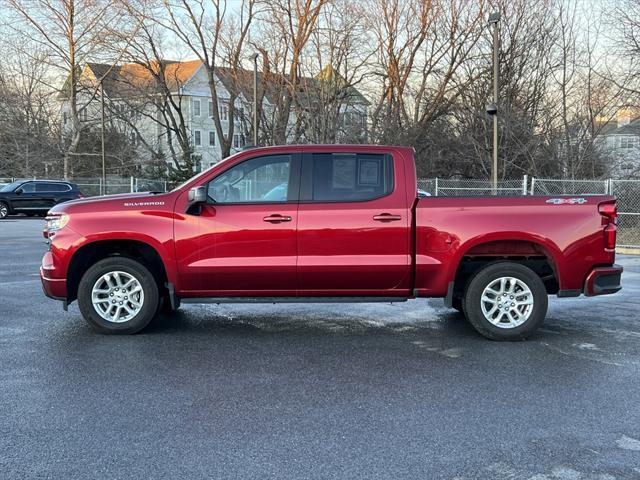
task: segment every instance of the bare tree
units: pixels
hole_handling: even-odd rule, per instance
[[[265,59],[264,78],[272,92],[273,105],[272,110],[273,119],[272,142],[276,144],[288,143],[289,137],[289,128],[292,112],[297,106],[305,48],[316,28],[320,15],[328,0],[274,0],[268,3],[268,7],[261,19],[263,28],[260,32],[260,39],[265,48]],[[293,136],[293,142],[300,141],[302,119],[296,115]]]
[[[56,130],[51,121],[55,113],[55,97],[49,89],[42,87],[47,82],[46,53],[36,48],[27,55],[15,49],[3,48],[0,44],[0,108],[0,175],[28,177],[38,175],[49,174],[58,162]]]
[[[229,156],[231,150],[238,112],[237,103],[241,93],[239,82],[233,80],[240,77],[249,30],[254,19],[257,0],[242,0],[238,15],[227,12],[226,2],[218,0],[207,2],[203,0],[164,0],[166,18],[156,18],[158,24],[171,31],[180,42],[190,50],[201,62],[206,71],[213,107],[212,117],[216,132],[219,139],[223,157]],[[221,116],[220,93],[221,89],[220,78],[222,74],[229,76],[232,80],[224,84],[228,96],[224,106],[228,108],[228,128],[224,128]]]
[[[70,125],[67,140],[63,146],[63,174],[66,179],[71,174],[71,160],[78,152],[83,126],[77,113],[81,107],[78,103],[80,86],[77,81],[83,64],[89,60],[98,56],[100,47],[103,43],[107,25],[113,25],[120,13],[112,0],[31,0],[27,2],[20,0],[1,0],[14,19],[13,28],[19,34],[32,40],[48,51],[47,64],[66,77],[61,93],[69,99],[70,113]]]

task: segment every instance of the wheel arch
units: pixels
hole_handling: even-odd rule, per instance
[[[171,273],[167,269],[157,248],[149,243],[136,239],[123,238],[117,239],[97,240],[84,244],[75,251],[70,261],[67,272],[67,300],[69,304],[77,299],[78,286],[83,275],[96,262],[105,258],[123,256],[140,262],[150,270],[158,284],[159,291],[163,294],[167,291],[166,283],[171,280]]]
[[[480,269],[490,264],[502,261],[509,261],[525,265],[530,268],[540,276],[544,283],[548,293],[552,294],[559,293],[561,282],[560,259],[562,254],[559,248],[552,242],[546,239],[539,239],[521,235],[501,236],[492,238],[481,237],[465,243],[459,250],[450,275],[452,286],[450,290],[454,296],[458,296],[465,287],[469,279]]]

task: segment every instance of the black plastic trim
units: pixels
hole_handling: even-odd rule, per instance
[[[193,297],[180,299],[184,303],[212,303],[216,304],[225,303],[399,303],[408,301],[408,297],[377,297],[372,297]]]

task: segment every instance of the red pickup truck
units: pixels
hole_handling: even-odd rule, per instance
[[[622,267],[614,264],[617,214],[614,196],[563,197],[534,196],[470,198],[427,197],[417,194],[415,167],[412,148],[356,145],[259,147],[236,154],[170,192],[115,195],[66,202],[51,209],[44,232],[50,247],[44,256],[40,272],[45,294],[67,305],[77,299],[84,318],[100,332],[131,334],[144,328],[162,308],[178,308],[181,302],[398,302],[417,297],[444,297],[447,305],[460,310],[481,334],[492,339],[517,339],[525,337],[544,321],[549,293],[562,297],[609,294],[619,291]]]

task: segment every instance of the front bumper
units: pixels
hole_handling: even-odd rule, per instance
[[[67,283],[66,278],[56,278],[55,273],[56,269],[54,263],[53,256],[49,250],[44,255],[40,269],[40,276],[43,290],[46,296],[58,300],[66,300],[67,296]]]
[[[623,266],[616,264],[609,267],[596,267],[590,272],[586,279],[583,291],[586,296],[593,296],[617,293],[621,288],[621,277],[623,270]]]

